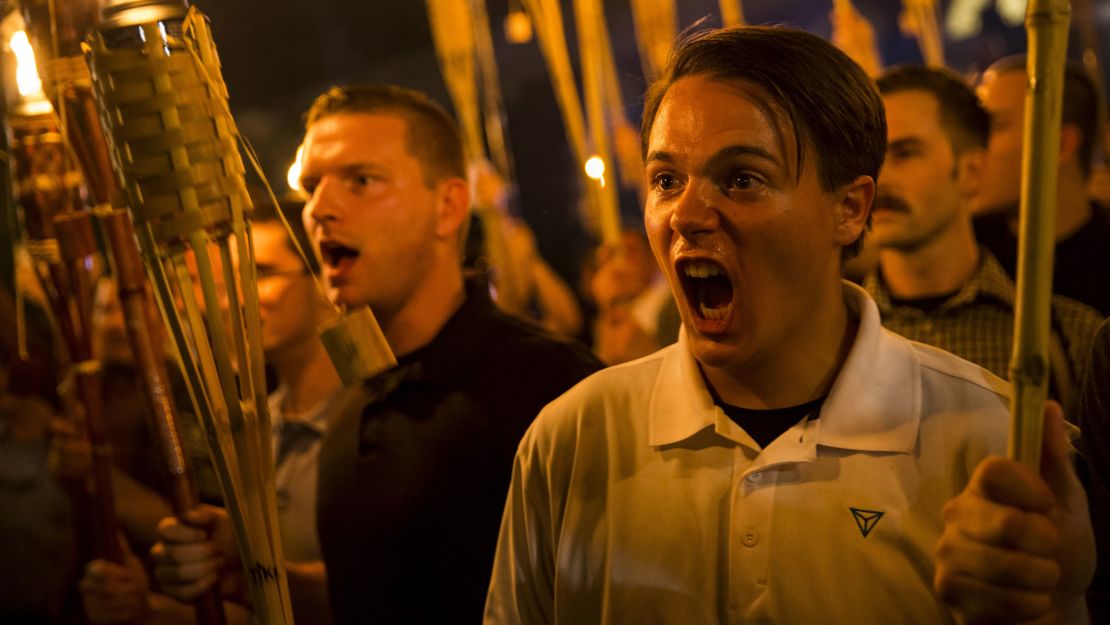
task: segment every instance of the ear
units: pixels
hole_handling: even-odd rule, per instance
[[[1075,124],[1065,123],[1061,125],[1060,140],[1059,163],[1062,165],[1074,159],[1078,163],[1079,153],[1083,139],[1082,131]]]
[[[956,170],[955,174],[958,189],[961,197],[968,199],[977,196],[982,188],[986,172],[987,152],[985,148],[973,148],[966,151],[957,157]]]
[[[872,204],[875,195],[876,185],[874,179],[870,176],[861,176],[843,186],[839,191],[839,200],[835,210],[834,236],[837,243],[842,247],[846,247],[858,239],[863,232],[867,225]]]
[[[437,208],[436,235],[441,238],[457,238],[457,233],[469,216],[470,204],[470,194],[468,182],[464,178],[452,177],[439,182],[437,186]]]

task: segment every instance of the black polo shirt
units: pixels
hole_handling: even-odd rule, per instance
[[[1091,218],[1078,230],[1056,244],[1055,249],[1053,281],[1053,293],[1071,298],[1094,308],[1104,315],[1110,315],[1110,218],[1093,203]],[[1012,279],[1016,274],[1018,240],[1008,226],[1009,212],[985,214],[974,219],[975,237],[995,255]]]
[[[349,393],[321,445],[317,509],[318,529],[327,571],[332,613],[336,624],[447,623],[477,623],[481,620],[505,498],[511,477],[512,461],[521,436],[544,405],[601,366],[582,346],[556,339],[495,309],[482,288],[469,283],[466,301],[428,345],[399,359],[398,366]]]

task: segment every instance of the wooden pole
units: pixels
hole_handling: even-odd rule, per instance
[[[1049,373],[1050,308],[1055,240],[1055,212],[1064,73],[1070,12],[1069,0],[1030,0],[1026,18],[1029,47],[1027,66],[1029,80],[1025,104],[1023,161],[1014,349],[1010,367],[1010,379],[1013,385],[1011,408],[1012,420],[1008,455],[1035,470],[1039,468],[1043,429],[1043,407],[1047,398]]]

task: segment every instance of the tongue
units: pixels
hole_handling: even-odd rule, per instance
[[[733,290],[728,279],[720,275],[698,280],[698,298],[700,302],[710,309],[726,307],[732,301]]]

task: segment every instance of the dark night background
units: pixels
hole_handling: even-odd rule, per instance
[[[303,134],[303,114],[315,96],[333,85],[363,82],[389,82],[424,90],[449,107],[450,102],[438,68],[423,0],[272,0],[268,2],[236,0],[195,0],[195,4],[210,17],[231,97],[231,106],[240,128],[257,149],[269,178],[279,193],[286,191],[285,174]],[[505,42],[502,25],[510,0],[487,0],[519,185],[515,207],[536,232],[542,254],[566,277],[575,276],[578,255],[588,244],[576,217],[578,164],[573,164],[544,64],[535,41],[519,46]],[[1025,29],[1003,25],[990,0],[972,0],[971,4],[984,4],[982,35],[963,42],[945,41],[948,66],[963,73],[977,72],[1005,54],[1025,51]],[[628,0],[604,0],[629,120],[638,121],[643,83]],[[749,24],[786,23],[828,38],[831,0],[744,0],[743,8]],[[896,0],[855,0],[854,4],[875,26],[884,64],[921,62],[916,41],[902,35],[896,22],[903,3]],[[677,0],[680,29],[704,18],[709,26],[719,25],[717,0]],[[1099,32],[1110,33],[1110,0],[1093,0]],[[625,194],[622,209],[628,221],[637,219],[639,208],[633,194]],[[570,0],[563,1],[567,29],[574,28]],[[1102,59],[1110,58],[1110,37],[1100,37]],[[574,32],[567,33],[572,57],[575,53]],[[1070,38],[1074,50],[1079,38],[1074,29]],[[945,9],[953,0],[940,0]]]
[[[423,0],[275,0],[266,3],[229,0],[197,0],[195,4],[210,17],[232,99],[231,105],[241,130],[254,144],[275,187],[285,189],[285,172],[302,137],[303,113],[316,95],[333,85],[360,82],[389,82],[424,90],[449,107],[450,102],[437,65]],[[502,26],[509,0],[487,0],[519,185],[518,210],[535,230],[543,254],[563,275],[574,275],[578,251],[588,244],[578,226],[575,209],[577,176],[541,55],[535,41],[519,46],[505,42]],[[1026,49],[1024,28],[1006,26],[991,7],[983,11],[983,34],[973,40],[946,43],[947,64],[962,73],[980,70],[999,57]],[[605,5],[629,118],[638,121],[640,97],[644,89],[628,0],[606,0]],[[828,37],[830,0],[747,0],[742,4],[749,24],[785,23]],[[902,3],[894,0],[855,0],[855,6],[874,23],[884,64],[921,62],[916,41],[902,35],[896,22]],[[679,28],[706,17],[708,25],[719,25],[717,0],[678,0]],[[1100,31],[1110,33],[1110,0],[1094,0]],[[623,212],[632,220],[638,212],[634,196],[625,197]],[[574,27],[569,1],[563,3],[567,28]],[[1107,37],[1101,37],[1103,59],[1110,57]],[[574,52],[574,33],[568,33],[572,56]],[[1072,32],[1073,49],[1078,35]]]

